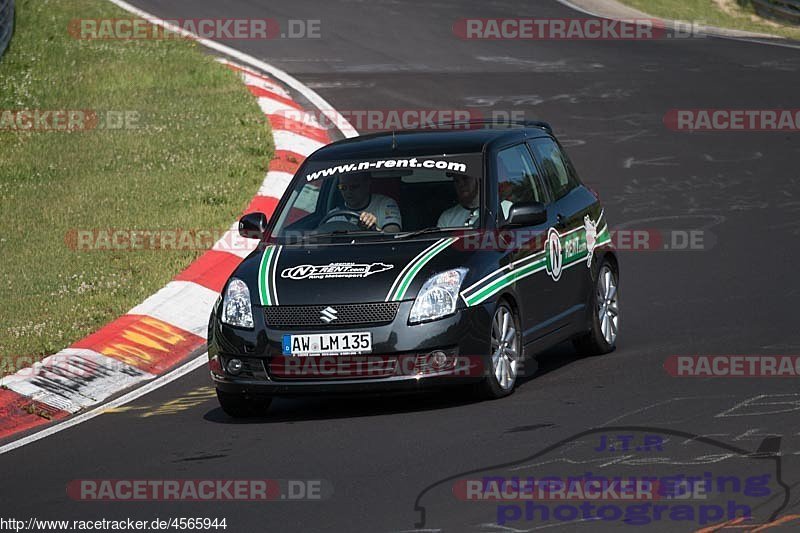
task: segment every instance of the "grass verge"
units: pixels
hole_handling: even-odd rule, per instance
[[[784,24],[763,18],[757,15],[752,5],[748,1],[743,6],[736,0],[619,0],[624,3],[651,15],[661,18],[689,21],[697,21],[704,24],[719,27],[763,33],[767,33],[793,39],[800,40],[800,27]]]
[[[203,250],[77,251],[67,243],[76,230],[115,229],[224,229],[230,226],[260,185],[273,152],[271,134],[261,111],[238,77],[206,55],[193,42],[185,40],[77,40],[67,32],[71,19],[131,18],[106,0],[17,0],[17,27],[10,47],[0,62],[0,112],[24,110],[96,110],[103,119],[127,117],[121,129],[102,127],[78,132],[0,130],[0,341],[0,376],[14,370],[25,357],[52,354],[129,310],[157,290],[201,254]]]

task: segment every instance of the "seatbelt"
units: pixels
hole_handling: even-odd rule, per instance
[[[470,227],[477,221],[479,213],[479,207],[477,207],[472,209],[469,216],[465,222],[464,225],[466,227]]]

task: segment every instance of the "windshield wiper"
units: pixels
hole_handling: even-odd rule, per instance
[[[310,239],[317,238],[331,237],[336,236],[345,235],[352,232],[349,230],[334,230],[334,231],[318,233],[308,233],[302,237],[302,241],[305,242]]]
[[[318,238],[331,237],[349,235],[366,235],[379,234],[373,231],[351,230],[334,230],[334,231],[318,233],[308,233],[302,237],[302,242],[305,242],[311,239]]]
[[[455,227],[445,228],[441,228],[437,226],[431,226],[422,229],[410,232],[398,233],[394,235],[394,239],[403,239],[413,237],[423,234],[446,231],[444,232],[450,231],[468,229],[468,228]]]

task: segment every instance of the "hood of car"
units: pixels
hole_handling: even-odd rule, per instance
[[[269,245],[248,257],[236,271],[235,276],[246,281],[250,289],[252,302],[257,305],[307,305],[401,301],[415,298],[422,285],[432,274],[461,266],[466,257],[454,244],[459,238],[446,236],[442,238],[352,243],[316,246]]]

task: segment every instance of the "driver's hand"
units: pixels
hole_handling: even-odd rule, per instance
[[[359,220],[365,227],[370,228],[376,225],[377,221],[377,217],[373,214],[365,211],[360,214]]]

